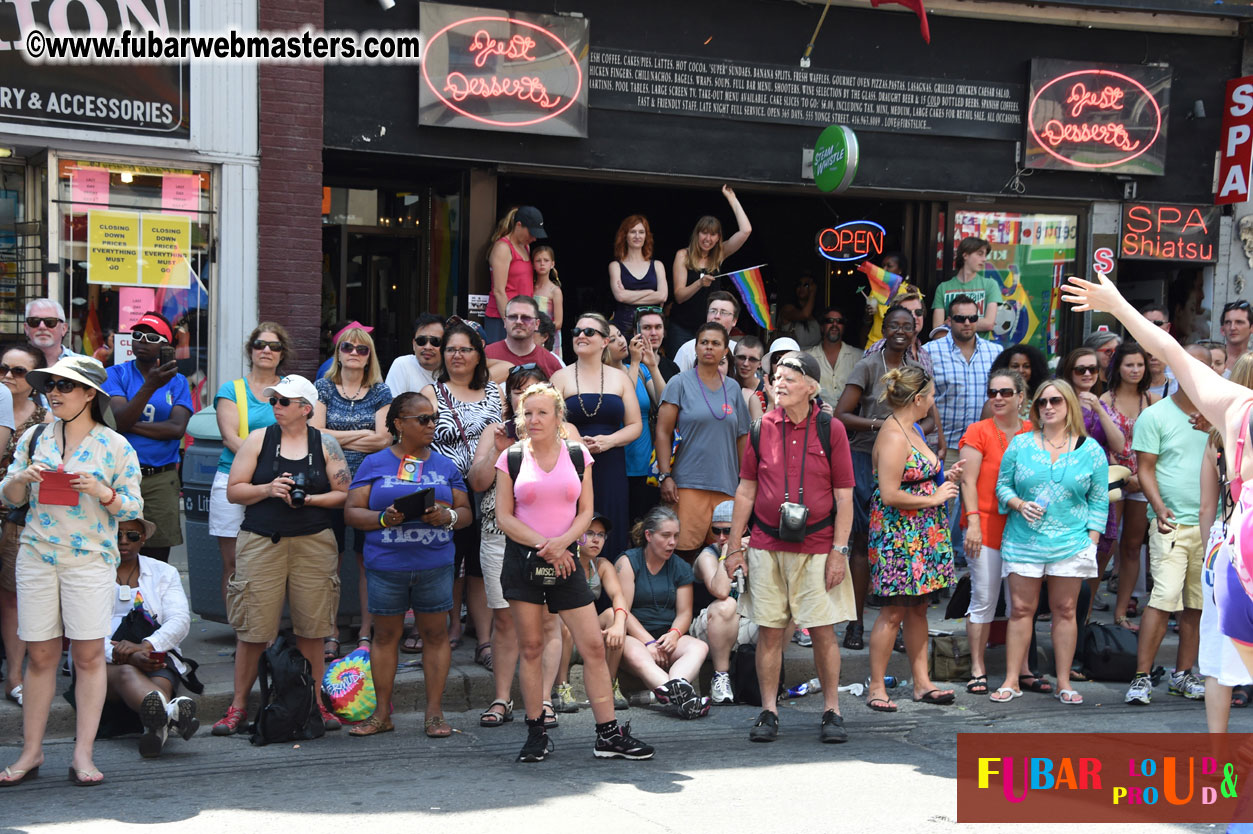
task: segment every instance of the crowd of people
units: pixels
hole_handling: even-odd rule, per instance
[[[818,305],[812,276],[802,276],[772,341],[738,330],[742,302],[712,279],[752,231],[734,191],[722,189],[739,227],[727,240],[715,218],[702,218],[667,275],[643,215],[624,219],[614,242],[612,319],[592,311],[567,319],[541,212],[526,205],[503,217],[487,253],[493,278],[485,325],[424,314],[413,325],[412,350],[383,373],[369,326],[346,322],[315,381],[290,372],[296,352],[281,323],[259,322],[244,344],[247,375],[222,384],[213,400],[224,447],[212,489],[209,528],[220,544],[226,612],[236,635],[233,700],[212,734],[244,732],[261,653],[276,638],[286,604],[295,641],[316,679],[343,652],[338,621],[341,560],[356,559],[362,604],[354,646],[370,650],[377,709],[346,732],[361,737],[388,732],[399,653],[422,652],[427,737],[452,735],[441,705],[453,651],[473,628],[476,661],[493,672],[495,696],[478,717],[485,729],[513,723],[516,674],[527,732],[518,761],[543,761],[560,714],[578,709],[569,681],[570,654],[577,649],[595,729],[594,756],[645,760],[655,753],[614,712],[626,708],[618,673],[625,671],[683,720],[736,701],[729,668],[736,648],[752,645],[762,709],[747,735],[760,743],[778,737],[781,660],[787,640],[812,647],[824,701],[818,736],[825,744],[847,741],[839,695],[841,651],[870,651],[869,709],[896,712],[886,673],[894,648],[909,658],[914,702],[945,707],[959,698],[928,671],[928,608],[968,574],[972,673],[963,690],[1001,704],[1031,691],[1082,705],[1077,651],[1091,610],[1109,610],[1099,587],[1116,551],[1114,623],[1135,631],[1143,546],[1152,587],[1138,628],[1140,659],[1125,700],[1147,705],[1153,692],[1152,664],[1172,616],[1181,636],[1169,692],[1211,702],[1211,727],[1229,703],[1248,702],[1248,565],[1205,564],[1206,541],[1243,507],[1245,415],[1232,412],[1252,379],[1247,301],[1223,310],[1224,350],[1174,342],[1162,307],[1131,311],[1107,282],[1071,282],[1075,304],[1113,311],[1139,343],[1102,331],[1050,368],[1038,348],[983,339],[1002,297],[983,273],[987,241],[960,241],[956,275],[936,290],[928,332],[926,297],[908,282],[873,314],[866,348],[855,347],[845,310]],[[134,360],[108,369],[63,347],[64,311],[43,299],[28,308],[27,339],[0,356],[0,441],[6,443],[0,615],[7,661],[6,694],[24,707],[24,747],[0,786],[37,774],[63,636],[70,641],[78,724],[69,777],[77,784],[99,784],[92,739],[138,728],[142,755],[158,755],[171,732],[189,738],[200,724],[178,645],[188,632],[187,603],[167,555],[180,541],[178,447],[194,405],[169,351],[173,329],[155,312],[133,324]],[[1005,669],[990,670],[985,649],[1001,598],[1008,614]],[[1043,610],[1050,620],[1055,682],[1034,668],[1035,622]],[[708,694],[698,691],[704,663],[714,671]],[[319,701],[325,730],[342,722]],[[890,255],[886,265],[907,274],[905,256]],[[880,609],[867,638],[865,609]]]

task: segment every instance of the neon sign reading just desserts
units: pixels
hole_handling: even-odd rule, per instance
[[[430,37],[427,46],[427,59],[437,46],[451,51],[452,42],[448,36],[476,25],[465,49],[475,68],[485,69],[497,58],[491,75],[477,75],[459,71],[449,71],[438,81],[432,78],[426,61],[421,65],[425,82],[446,107],[477,122],[496,127],[513,128],[537,124],[560,115],[576,101],[583,82],[579,60],[567,45],[552,32],[536,24],[510,17],[481,16],[460,20],[446,26]],[[517,118],[492,118],[473,111],[475,102],[487,102],[494,99],[513,99],[539,109],[539,115],[516,114]],[[539,74],[528,71],[527,66],[537,61],[550,69],[555,58],[566,66],[574,85],[569,95],[559,95],[551,91]],[[488,27],[499,28],[500,23],[507,25],[511,32],[523,32],[497,37]]]
[[[1103,68],[1093,68],[1068,72],[1050,79],[1039,86],[1031,100],[1028,116],[1029,131],[1041,150],[1069,167],[1092,169],[1110,168],[1122,165],[1142,155],[1156,143],[1162,131],[1162,110],[1151,91],[1139,81],[1126,74]],[[1099,147],[1106,154],[1120,152],[1116,158],[1096,162],[1093,157]],[[1130,113],[1130,128],[1123,113]]]

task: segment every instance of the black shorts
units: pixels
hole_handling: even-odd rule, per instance
[[[483,573],[481,561],[481,526],[478,519],[469,526],[453,532],[453,541],[455,550],[454,573],[455,578],[469,577],[483,578]]]
[[[507,538],[501,574],[501,583],[505,599],[531,603],[539,605],[546,604],[551,614],[579,608],[593,603],[594,599],[582,570],[575,570],[571,575],[551,586],[536,585],[527,580],[524,567],[525,559],[523,554],[526,549]]]

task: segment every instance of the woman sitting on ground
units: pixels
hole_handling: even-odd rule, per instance
[[[652,689],[660,702],[675,705],[681,718],[688,719],[703,717],[709,711],[709,699],[700,697],[691,681],[696,680],[709,650],[709,645],[687,634],[693,615],[693,591],[694,575],[690,566],[682,559],[673,558],[679,534],[679,519],[674,510],[663,504],[651,509],[631,530],[635,546],[618,557],[616,564],[628,609],[631,613],[623,657],[626,667]]]

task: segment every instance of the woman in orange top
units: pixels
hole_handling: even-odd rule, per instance
[[[971,648],[972,676],[966,687],[971,694],[987,694],[988,690],[984,653],[1002,582],[1000,548],[1006,517],[997,512],[996,484],[1002,457],[1010,441],[1016,434],[1032,431],[1031,423],[1019,416],[1027,393],[1025,379],[1017,372],[1006,368],[991,372],[987,390],[988,403],[992,416],[969,426],[959,443],[961,459],[964,463],[961,488],[965,527],[965,551],[970,565],[971,599],[967,614],[967,632]],[[1019,682],[1033,678],[1025,660]]]

